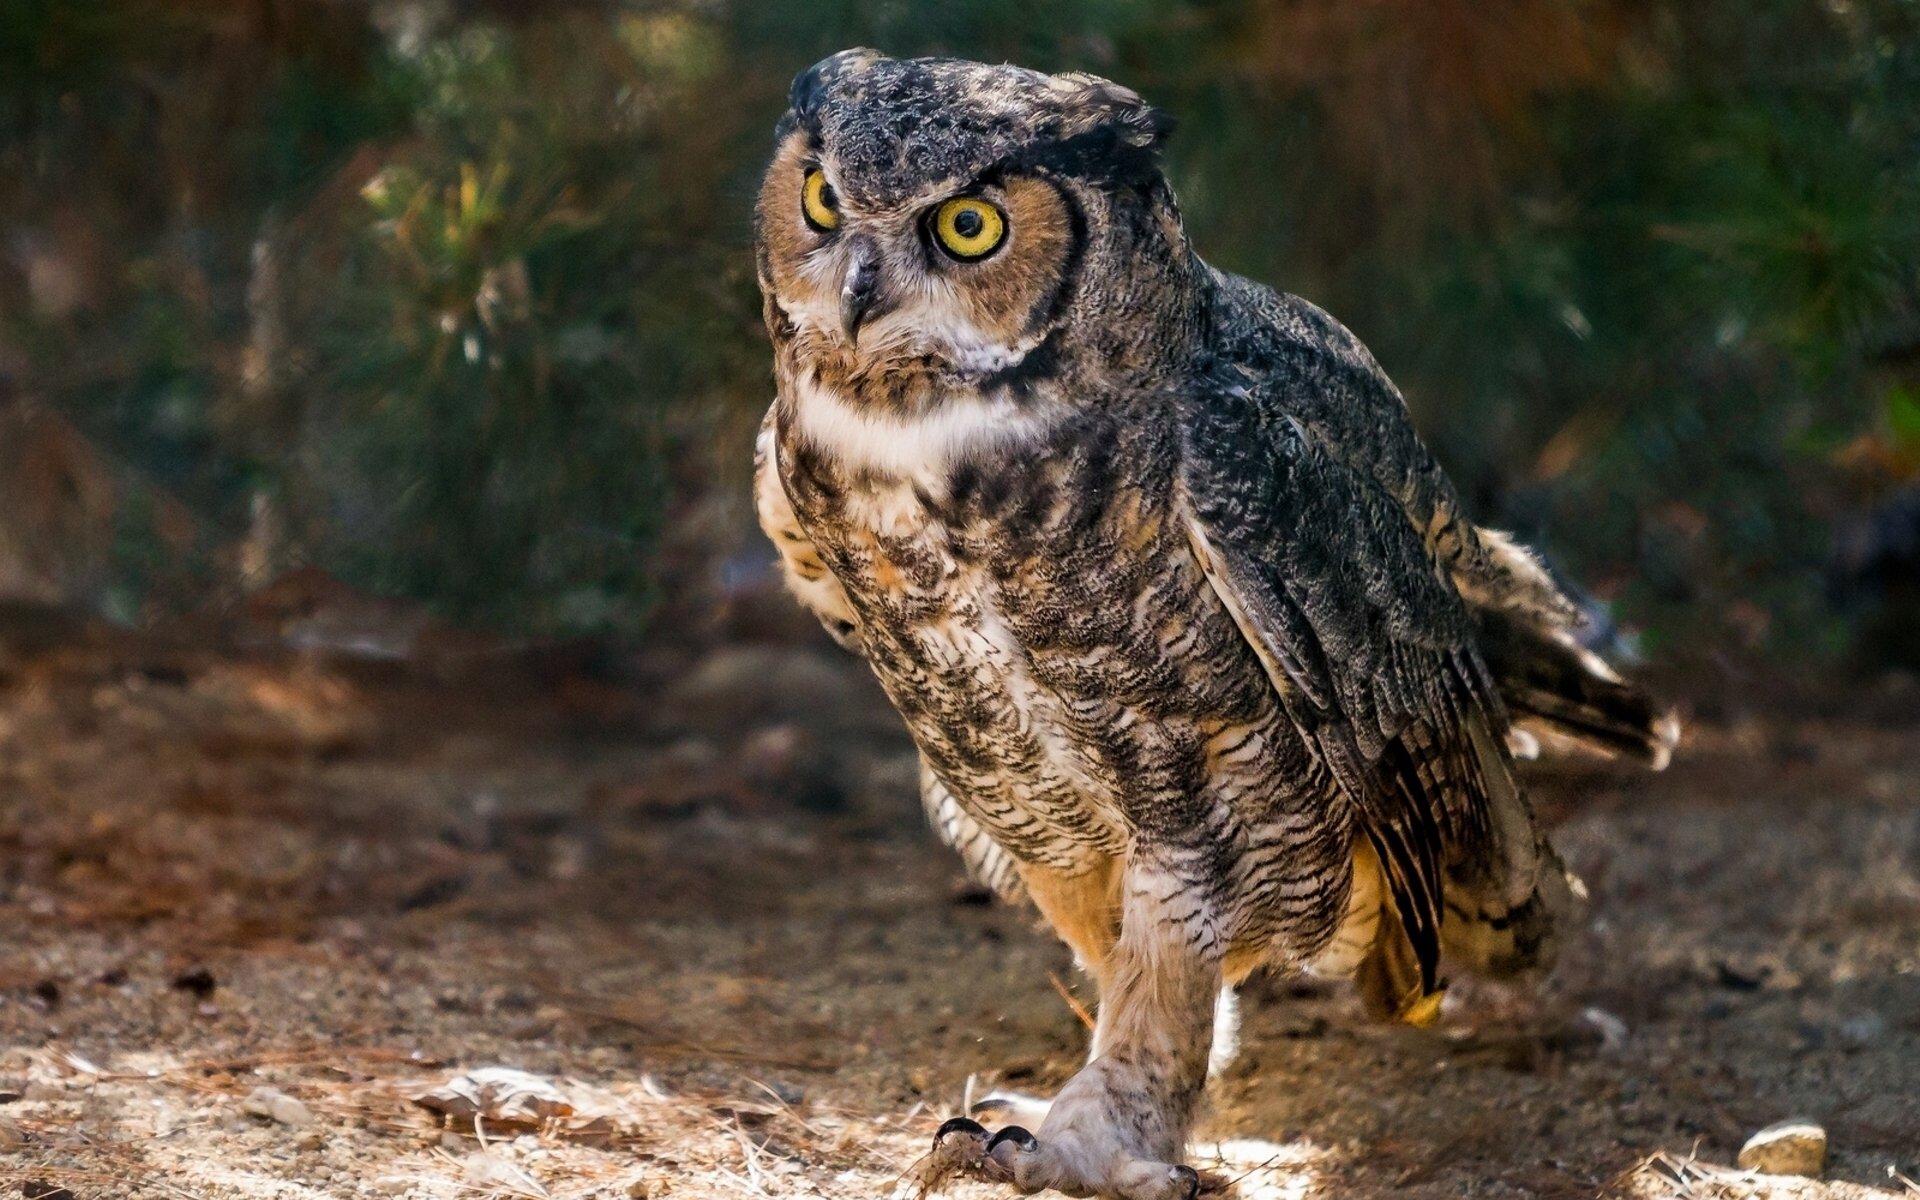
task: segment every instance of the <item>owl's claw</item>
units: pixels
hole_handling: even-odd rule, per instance
[[[1101,1195],[1126,1200],[1196,1200],[1202,1183],[1196,1171],[1185,1165],[1135,1160],[1124,1163],[1103,1178],[1089,1177],[1074,1167],[1083,1158],[1066,1145],[1048,1146],[1022,1125],[1007,1125],[992,1133],[968,1117],[954,1117],[941,1125],[934,1138],[934,1153],[949,1168],[992,1181],[1010,1183],[1024,1193],[1054,1189],[1071,1196]]]
[[[1031,1132],[1019,1125],[1008,1125],[995,1132],[986,1143],[986,1153],[989,1158],[994,1157],[995,1149],[1005,1143],[1011,1143],[1015,1153],[1032,1154],[1038,1151],[1038,1142]]]
[[[983,1163],[988,1143],[988,1134],[983,1126],[968,1117],[954,1117],[944,1122],[936,1132],[933,1142],[934,1153],[955,1166],[977,1168]]]
[[[1197,1200],[1202,1183],[1200,1175],[1194,1168],[1183,1164],[1172,1166],[1169,1175],[1178,1181],[1185,1189],[1183,1200]]]
[[[935,1139],[937,1145],[950,1134],[968,1134],[986,1137],[986,1129],[976,1121],[964,1116],[956,1116],[945,1121],[936,1132]]]

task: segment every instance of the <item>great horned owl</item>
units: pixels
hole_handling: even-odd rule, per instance
[[[1510,766],[1523,724],[1663,763],[1675,731],[1650,702],[1575,643],[1576,612],[1526,549],[1464,518],[1455,492],[1412,428],[1401,397],[1360,342],[1313,305],[1208,267],[1189,246],[1157,153],[1169,122],[1130,91],[1097,77],[851,51],[832,56],[797,78],[757,204],[757,263],[779,386],[758,442],[757,506],[793,590],[841,642],[864,655],[908,725],[922,758],[924,803],[940,834],[1003,896],[1029,898],[1073,950],[1102,998],[1089,1063],[1061,1090],[1036,1132],[955,1118],[935,1138],[940,1158],[1032,1191],[1186,1200],[1198,1179],[1179,1159],[1206,1079],[1219,999],[1258,965],[1354,977],[1377,1014],[1423,1024],[1437,1013],[1443,962],[1500,975],[1544,963],[1578,889],[1540,833]]]

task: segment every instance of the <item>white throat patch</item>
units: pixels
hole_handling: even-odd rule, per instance
[[[907,417],[864,411],[848,403],[839,393],[820,385],[810,370],[797,378],[791,406],[791,432],[847,467],[896,478],[936,479],[968,453],[1006,448],[1041,437],[1053,422],[1044,408],[1023,407],[1005,396],[953,395],[926,415]]]

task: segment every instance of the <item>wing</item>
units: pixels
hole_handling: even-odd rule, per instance
[[[1238,277],[1215,272],[1224,360],[1241,365],[1255,384],[1271,372],[1285,375],[1287,409],[1316,439],[1322,448],[1392,496],[1466,602],[1480,633],[1481,648],[1505,702],[1525,728],[1555,744],[1576,744],[1606,753],[1637,757],[1657,769],[1665,765],[1678,736],[1678,724],[1663,705],[1620,677],[1579,642],[1587,618],[1584,609],[1564,592],[1535,555],[1506,533],[1477,526],[1465,516],[1456,491],[1413,428],[1404,400],[1364,345],[1333,318],[1310,303]]]
[[[778,467],[778,441],[774,407],[769,408],[756,438],[754,491],[755,507],[763,530],[777,548],[784,581],[800,603],[818,618],[825,629],[842,647],[860,653],[857,617],[839,581],[832,575],[797,520],[782,484]]]
[[[1372,473],[1355,468],[1279,404],[1271,381],[1265,396],[1231,378],[1216,381],[1184,413],[1183,506],[1190,540],[1216,592],[1264,663],[1290,719],[1325,760],[1378,858],[1418,973],[1419,994],[1400,991],[1400,1012],[1434,992],[1449,883],[1504,910],[1522,909],[1534,895],[1542,857],[1527,803],[1512,779],[1504,749],[1506,713],[1475,649],[1468,610],[1445,569],[1397,499]]]
[[[1287,397],[1290,413],[1317,436],[1326,451],[1373,480],[1401,506],[1459,589],[1472,603],[1526,614],[1531,620],[1555,627],[1572,627],[1583,620],[1579,606],[1566,596],[1534,557],[1505,534],[1481,528],[1465,517],[1455,489],[1414,429],[1403,397],[1363,344],[1330,315],[1306,301],[1218,271],[1215,280],[1228,333],[1222,354],[1230,361],[1276,363],[1294,383]]]

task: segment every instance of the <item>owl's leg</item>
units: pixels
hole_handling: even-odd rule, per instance
[[[1121,860],[1113,858],[1097,862],[1092,868],[1070,874],[1035,864],[1021,864],[1020,871],[1027,895],[1074,954],[1077,965],[1090,977],[1099,995],[1104,996],[1111,957],[1120,935]],[[971,1105],[970,1114],[1019,1125],[1038,1126],[1047,1116],[1052,1100],[1020,1092],[996,1090]]]
[[[1117,1197],[1121,1200],[1193,1200],[1199,1177],[1179,1161],[1206,1080],[1215,1008],[1222,981],[1222,945],[1210,907],[1193,886],[1173,874],[1134,867],[1126,878],[1120,935],[1109,956],[1092,1060],[1060,1092],[1036,1135],[1013,1125],[991,1135],[966,1117],[948,1122],[936,1137],[935,1149],[945,1159],[1031,1192],[1051,1188],[1075,1196]]]
[[[1240,1013],[1235,980],[1222,985],[1216,999],[1213,1031],[1208,1060],[1208,1081],[1218,1079],[1231,1066],[1239,1051]],[[1048,1115],[1053,1101],[1047,1098],[1010,1090],[997,1089],[972,1103],[968,1111],[973,1116],[1031,1128],[1039,1126]]]
[[[1120,933],[1119,860],[1110,860],[1089,872],[1071,876],[1033,866],[1022,867],[1022,878],[1030,897],[1073,951],[1078,964],[1090,976],[1103,996],[1109,960]],[[1219,1077],[1238,1054],[1240,1018],[1235,988],[1258,962],[1235,963],[1230,958],[1226,965],[1227,978],[1216,998],[1212,1041],[1208,1061],[1208,1079]],[[1038,1126],[1049,1114],[1051,1099],[1009,1090],[996,1090],[972,1103],[969,1114],[1028,1127]],[[1098,1055],[1091,1047],[1089,1059]]]

